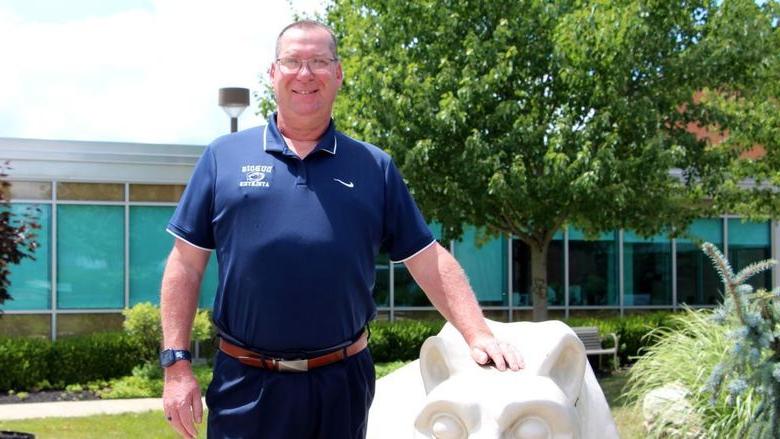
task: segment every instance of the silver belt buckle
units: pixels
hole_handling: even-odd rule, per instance
[[[304,372],[308,371],[308,360],[304,359],[300,360],[278,360],[277,365],[279,371],[292,372]]]

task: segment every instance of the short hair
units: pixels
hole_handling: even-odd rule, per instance
[[[283,28],[277,37],[275,53],[277,58],[279,56],[280,48],[280,42],[282,37],[289,29],[298,28],[308,29],[317,28],[327,31],[331,38],[329,48],[331,51],[334,58],[338,59],[337,48],[337,37],[330,27],[320,22],[314,20],[304,19],[292,23]]]

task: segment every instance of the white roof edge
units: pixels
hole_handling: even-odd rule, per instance
[[[120,149],[129,146],[145,148],[146,147],[153,149],[166,148],[180,149],[185,150],[194,148],[203,149],[206,145],[180,144],[148,143],[140,142],[97,141],[58,139],[17,138],[0,136],[0,147],[10,145],[26,144],[43,145],[49,145],[61,147],[85,147],[88,149],[100,146]]]
[[[159,144],[124,142],[83,141],[0,137],[0,161],[10,161],[9,177],[13,179],[92,181],[135,182],[152,181],[157,182],[186,183],[195,164],[205,148],[204,145]]]

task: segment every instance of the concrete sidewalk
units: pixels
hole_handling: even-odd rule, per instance
[[[139,398],[137,399],[122,399],[54,402],[7,404],[0,404],[0,421],[54,417],[78,417],[105,414],[116,414],[132,412],[142,412],[163,409],[162,398]],[[202,406],[206,407],[204,401]]]

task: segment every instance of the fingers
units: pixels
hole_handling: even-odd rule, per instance
[[[186,433],[185,437],[189,438],[193,438],[197,437],[197,430],[194,424],[193,411],[191,404],[190,403],[180,406],[178,412],[180,421],[183,428]]]
[[[202,418],[202,404],[200,396],[200,390],[196,382],[193,378],[192,380],[176,381],[166,382],[164,392],[164,408],[166,416],[172,428],[174,428],[180,436],[188,439],[197,437],[198,433],[194,422],[200,423]]]
[[[498,343],[493,342],[488,344],[485,348],[485,350],[490,357],[493,362],[498,370],[503,371],[506,369],[506,364],[502,350],[499,347]]]
[[[178,410],[173,410],[167,415],[171,419],[170,423],[173,428],[178,432],[180,436],[186,438],[190,438],[191,436],[187,434],[186,430],[185,430],[181,420],[179,414]]]
[[[200,394],[199,390],[193,394],[192,408],[193,406],[193,413],[196,423],[201,424],[202,420],[203,408]]]
[[[471,350],[471,355],[475,362],[476,362],[481,365],[484,365],[488,360],[489,359],[488,354],[478,347],[473,347]]]
[[[491,360],[496,368],[501,371],[508,369],[515,371],[525,368],[525,364],[524,360],[516,348],[511,343],[501,342],[494,339],[488,341],[483,340],[474,344],[471,350],[471,356],[479,365],[485,365]]]
[[[502,343],[501,344],[504,355],[504,357],[507,361],[508,366],[511,370],[516,371],[525,367],[524,361],[522,357],[512,344]]]
[[[197,431],[193,422],[192,412],[189,406],[182,406],[180,407],[172,407],[166,410],[166,415],[170,424],[177,432],[181,437],[190,439],[197,437]]]

